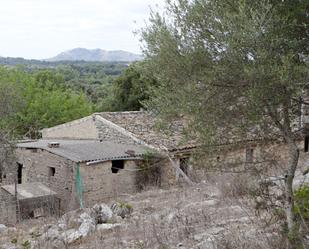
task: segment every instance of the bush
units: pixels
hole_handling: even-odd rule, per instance
[[[309,221],[309,185],[307,185],[300,188],[296,191],[295,192],[295,212],[302,216],[306,221]]]

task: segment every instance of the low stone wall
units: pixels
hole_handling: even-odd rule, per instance
[[[19,201],[20,211],[20,215],[21,219],[25,219],[41,217],[41,216],[45,217],[52,216],[59,216],[60,214],[60,199],[55,196],[43,196],[45,197],[40,197],[36,198],[21,200]]]
[[[6,191],[0,188],[0,224],[10,225],[14,225],[16,222],[16,204],[17,204],[14,196],[13,196]]]

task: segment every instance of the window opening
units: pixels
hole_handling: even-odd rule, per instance
[[[112,173],[116,173],[114,174],[118,173],[119,169],[124,169],[124,160],[113,160],[112,163],[112,168],[111,166]]]
[[[49,167],[49,177],[50,177],[54,176],[56,171],[54,167]]]

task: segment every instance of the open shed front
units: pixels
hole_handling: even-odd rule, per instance
[[[41,183],[36,182],[34,183],[26,183],[17,185],[17,197],[18,203],[16,203],[17,207],[16,210],[19,210],[19,216],[21,219],[36,218],[40,217],[47,216],[59,215],[60,204],[60,200],[57,196],[57,193],[52,190]],[[6,185],[1,187],[5,192],[15,198],[15,185]]]

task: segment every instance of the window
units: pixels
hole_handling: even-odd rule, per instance
[[[124,161],[122,160],[116,160],[112,161],[112,168],[111,166],[112,173],[116,173],[114,174],[118,173],[119,169],[124,169]]]
[[[304,143],[304,152],[308,152],[309,150],[309,136],[305,136]]]
[[[254,149],[250,147],[248,148],[246,148],[246,162],[248,163],[252,163],[253,161],[253,159]]]
[[[48,173],[49,177],[50,177],[54,176],[56,171],[54,167],[47,167],[49,168],[49,172]]]
[[[38,149],[36,148],[27,148],[27,150],[33,153],[37,153],[38,151]]]

